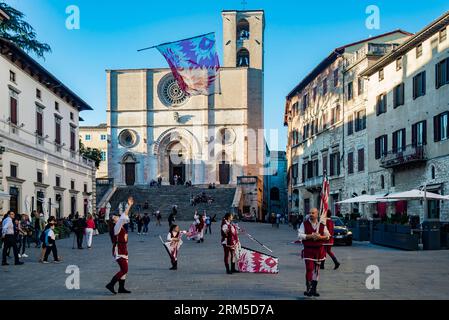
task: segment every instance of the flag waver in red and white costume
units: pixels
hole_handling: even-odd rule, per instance
[[[324,243],[325,253],[326,254],[330,256],[334,263],[335,264],[334,269],[335,270],[339,268],[340,264],[337,259],[335,255],[332,251],[332,247],[334,244],[334,237],[333,239],[334,233],[334,223],[331,218],[332,215],[330,210],[328,210],[327,213],[326,226],[328,230],[330,235],[330,239]],[[321,269],[324,269],[324,259],[321,263]]]
[[[133,198],[131,196],[128,200],[128,205],[124,212],[118,218],[118,214],[113,215],[114,226],[110,230],[110,234],[113,245],[112,250],[112,255],[119,265],[120,271],[116,273],[110,282],[106,286],[107,289],[116,294],[114,287],[117,282],[119,282],[119,288],[118,293],[130,293],[130,291],[126,290],[124,286],[126,278],[128,271],[128,250],[127,246],[128,242],[128,233],[126,229],[125,230],[125,225],[130,222],[128,214],[134,202]]]
[[[310,296],[319,296],[316,290],[319,277],[320,262],[325,260],[326,256],[326,252],[324,246],[323,247],[325,241],[329,240],[330,236],[327,227],[318,220],[318,209],[315,208],[310,211],[309,218],[303,222],[298,231],[298,237],[302,242],[304,248],[302,252],[302,257],[305,261],[306,271],[306,290],[303,295]]]
[[[237,273],[239,272],[236,268],[236,250],[239,244],[238,231],[236,226],[232,224],[233,217],[233,213],[227,213],[222,221],[221,228],[221,243],[224,249],[224,262],[226,269],[227,274]],[[230,269],[229,260],[231,260],[231,267]]]

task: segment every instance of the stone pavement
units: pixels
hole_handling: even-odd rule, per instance
[[[182,299],[195,300],[210,299],[214,300],[247,299],[304,299],[304,263],[299,258],[300,245],[291,244],[297,234],[285,224],[278,229],[266,224],[242,223],[249,233],[270,247],[280,260],[280,273],[276,275],[254,274],[240,274],[226,275],[224,270],[222,248],[219,243],[219,223],[213,224],[213,234],[205,236],[205,242],[201,244],[185,240],[180,252],[178,271],[169,271],[169,259],[157,235],[166,236],[167,224],[157,228],[152,221],[149,236],[130,235],[130,264],[127,286],[133,293],[129,295],[111,295],[104,287],[118,268],[111,256],[111,244],[108,235],[95,236],[92,250],[72,250],[72,238],[58,241],[58,249],[64,259],[64,263],[43,265],[37,262],[39,249],[27,249],[31,258],[26,258],[23,266],[8,266],[0,268],[0,299],[110,299],[114,300],[129,299]],[[330,258],[322,274],[319,285],[320,299],[449,299],[449,251],[431,251],[409,252],[354,242],[353,247],[334,247],[334,251],[342,264],[339,270],[333,272]],[[68,290],[65,285],[67,275],[65,271],[68,265],[77,265],[80,269],[80,290]],[[377,265],[380,270],[380,290],[368,290],[364,284],[368,275],[365,271],[368,265]],[[264,249],[241,234],[242,245],[258,250]],[[189,223],[179,223],[186,229]]]

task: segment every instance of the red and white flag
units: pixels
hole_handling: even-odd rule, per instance
[[[329,197],[330,187],[328,178],[326,173],[324,173],[322,189],[321,195],[320,212],[320,222],[324,224],[326,224],[327,216],[327,212],[329,208]]]

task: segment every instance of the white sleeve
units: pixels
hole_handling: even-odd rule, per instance
[[[171,233],[168,233],[167,237],[167,241],[171,241],[172,238]]]
[[[119,234],[121,229],[123,225],[129,222],[129,218],[124,214],[122,214],[119,219],[117,223],[115,224],[114,229],[114,235],[118,235]]]
[[[298,230],[298,238],[301,240],[306,240],[306,236],[305,231],[304,224],[303,222]]]
[[[222,228],[222,231],[226,234],[228,231],[228,225],[226,224],[224,224]]]
[[[323,229],[324,236],[330,237],[331,236],[328,230],[327,226],[324,226],[324,231]]]

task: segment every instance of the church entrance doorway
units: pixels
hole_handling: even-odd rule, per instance
[[[181,163],[182,164],[174,164],[170,159],[170,184],[174,185],[175,184],[183,184],[185,181],[185,164]],[[175,180],[175,176],[177,177],[176,182]]]
[[[224,161],[222,161],[219,165],[219,180],[220,184],[229,184],[230,180],[230,164],[229,164]]]
[[[127,186],[133,186],[135,183],[135,163],[125,163],[125,181]]]
[[[138,163],[136,158],[133,154],[129,153],[126,153],[122,159],[121,163],[123,167],[122,175],[124,176],[124,180],[126,185],[129,186],[134,186],[136,183],[137,178],[136,177],[136,164]]]

